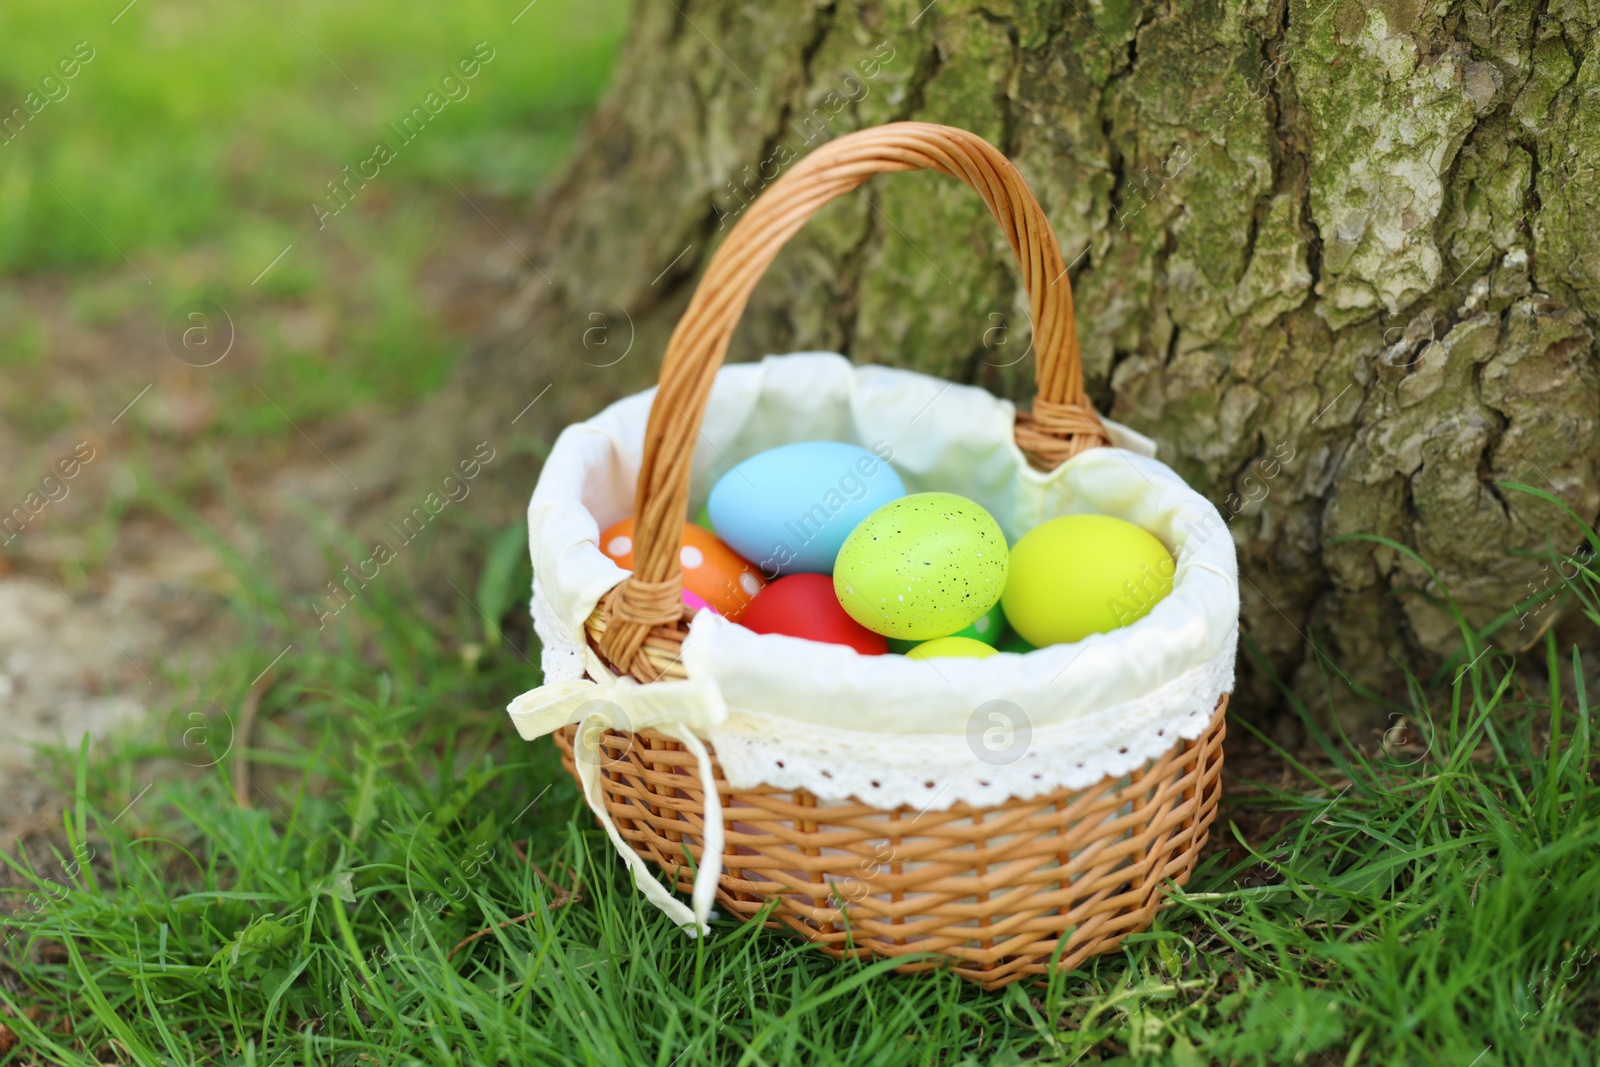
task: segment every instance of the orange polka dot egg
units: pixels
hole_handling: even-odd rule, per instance
[[[683,572],[686,603],[693,607],[705,606],[735,622],[765,583],[753,565],[737,554],[709,531],[698,525],[685,523],[681,534],[679,560]],[[601,534],[599,546],[603,554],[624,569],[632,571],[634,558],[634,521],[630,517],[611,526]]]

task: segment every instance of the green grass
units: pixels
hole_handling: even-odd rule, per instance
[[[1150,930],[1068,976],[985,994],[946,974],[896,976],[886,964],[836,963],[788,936],[721,920],[708,940],[686,939],[638,896],[547,744],[516,740],[502,706],[539,679],[526,626],[526,570],[517,530],[481,530],[481,559],[443,563],[489,618],[464,601],[430,616],[396,565],[322,633],[269,582],[267,561],[242,557],[195,519],[186,500],[215,494],[218,472],[205,450],[188,450],[162,490],[151,477],[109,507],[165,513],[229,562],[240,643],[198,676],[175,655],[160,680],[177,695],[150,727],[89,748],[43,752],[44,776],[69,794],[61,824],[0,864],[0,1015],[18,1040],[0,1063],[281,1064],[539,1063],[652,1064],[1360,1063],[1591,1063],[1599,1024],[1600,866],[1591,680],[1576,652],[1553,638],[1519,660],[1463,625],[1461,651],[1382,713],[1405,713],[1407,746],[1374,754],[1317,726],[1331,718],[1283,694],[1314,740],[1312,751],[1278,753],[1292,778],[1229,794],[1213,834],[1234,846],[1209,858]],[[335,418],[364,404],[398,409],[442,381],[463,342],[416,300],[421,270],[461,218],[460,196],[523,197],[557,164],[604,82],[621,28],[622,5],[543,1],[528,9],[474,0],[399,10],[388,4],[57,3],[28,0],[0,11],[0,116],[84,39],[96,55],[0,155],[0,306],[0,411],[27,435],[46,435],[84,421],[83,397],[53,369],[75,330],[153,337],[180,300],[214,299],[249,326],[241,352],[205,382],[227,414],[207,440],[247,451],[293,432],[257,386],[299,424]],[[482,39],[497,50],[464,101],[453,103],[322,231],[309,202]],[[1552,595],[1600,629],[1592,561]],[[70,587],[110,551],[115,519],[63,576]],[[113,411],[149,379],[146,367],[119,368]],[[253,285],[254,277],[289,243],[294,251]],[[331,534],[330,561],[356,552]],[[253,688],[261,704],[244,737]]]
[[[184,3],[20,0],[0,10],[0,126],[20,106],[25,117],[0,134],[0,275],[38,285],[29,298],[0,297],[0,413],[35,432],[100,415],[40,357],[69,323],[149,342],[121,346],[117,368],[137,390],[173,363],[159,339],[171,311],[187,300],[208,299],[227,309],[241,338],[234,356],[208,376],[228,413],[224,437],[292,437],[288,421],[314,423],[365,405],[394,405],[422,396],[439,383],[466,346],[418,297],[422,269],[441,247],[462,244],[461,230],[477,226],[484,247],[502,248],[502,240],[463,198],[491,211],[499,199],[525,198],[558,166],[606,82],[626,21],[626,0],[541,0],[532,6],[476,0],[398,8],[375,0],[330,5],[298,0],[243,5],[201,0]],[[380,139],[396,154],[340,213],[319,225],[313,202],[336,207],[325,186],[368,159]],[[447,101],[409,144],[390,129],[432,93]],[[455,68],[481,44],[492,57],[468,80]],[[47,77],[56,99],[29,116],[29,93],[39,107]],[[61,77],[62,61],[79,63],[72,78]],[[251,380],[275,399],[283,414],[264,401]]]
[[[517,741],[500,708],[537,679],[520,606],[501,600],[510,632],[486,649],[485,622],[466,604],[441,626],[426,625],[401,576],[375,583],[321,638],[299,631],[255,561],[232,556],[249,644],[190,691],[228,711],[194,719],[185,703],[158,729],[101,750],[57,753],[59,776],[76,785],[52,853],[36,849],[10,863],[22,885],[6,897],[12,928],[0,1007],[22,1040],[13,1062],[249,1063],[940,1064],[1071,1063],[1588,1063],[1600,1020],[1593,955],[1600,940],[1600,796],[1590,778],[1597,752],[1590,693],[1578,655],[1548,635],[1532,662],[1490,650],[1465,626],[1461,653],[1434,678],[1413,681],[1406,746],[1373,756],[1315,726],[1323,718],[1284,696],[1311,729],[1319,750],[1281,754],[1295,781],[1229,797],[1214,833],[1238,842],[1236,862],[1213,854],[1147,934],[1051,983],[984,993],[947,974],[896,976],[883,964],[837,963],[785,935],[723,920],[706,941],[685,938],[636,894],[548,744]],[[233,733],[252,678],[288,643],[246,746]],[[1584,569],[1561,592],[1598,623],[1596,574]],[[506,573],[505,535],[484,541],[493,582]],[[1251,841],[1229,818],[1280,822],[1271,838]],[[245,759],[253,774],[247,805],[234,803],[231,782]],[[564,904],[529,864],[582,895]]]
[[[344,166],[363,159],[391,121],[398,120],[482,41],[494,56],[412,145],[402,147],[379,183],[469,181],[502,193],[529,192],[544,177],[605,82],[624,10],[620,4],[540,3],[511,25],[520,5],[475,0],[398,10],[373,3],[331,5],[292,0],[249,6],[202,0],[181,5],[136,4],[111,23],[123,5],[109,0],[10,3],[0,20],[0,103],[7,113],[84,40],[91,58],[64,86],[67,95],[43,108],[3,146],[5,187],[0,225],[0,269],[120,264],[120,255],[176,249],[227,230],[246,282],[301,223],[313,220],[309,203]]]

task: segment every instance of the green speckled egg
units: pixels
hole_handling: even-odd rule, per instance
[[[891,638],[920,641],[957,633],[986,615],[1004,591],[1008,564],[1007,542],[996,520],[977,503],[953,493],[931,492],[902,497],[875,510],[853,530],[840,549],[834,568],[834,589],[847,613],[864,627]]]
[[[959,632],[950,636],[973,639],[998,648],[998,642],[1006,624],[1000,602],[996,603],[990,610]],[[908,653],[921,642],[898,639],[888,639],[889,651],[903,654]]]

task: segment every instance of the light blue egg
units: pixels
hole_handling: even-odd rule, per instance
[[[766,577],[794,573],[830,573],[842,543],[859,522],[881,506],[906,494],[903,482],[887,461],[888,447],[880,444],[877,452],[842,442],[818,441],[784,445],[756,454],[737,464],[714,485],[706,504],[714,532],[739,554],[754,563]]]

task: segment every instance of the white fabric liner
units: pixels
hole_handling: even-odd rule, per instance
[[[1091,449],[1045,474],[1031,468],[1013,440],[1015,406],[982,390],[895,368],[853,365],[835,353],[803,353],[723,368],[717,376],[693,459],[691,513],[699,508],[717,478],[744,457],[784,443],[824,439],[887,446],[909,492],[946,490],[970,497],[992,512],[1011,541],[1058,514],[1099,513],[1123,518],[1154,533],[1175,555],[1174,589],[1143,618],[1118,630],[1022,655],[916,661],[900,656],[864,656],[847,647],[754,633],[706,610],[695,618],[681,658],[692,684],[681,693],[716,692],[717,715],[706,717],[687,697],[681,726],[712,743],[730,787],[806,788],[824,802],[855,797],[886,809],[905,804],[939,811],[958,803],[986,805],[1123,776],[1178,742],[1201,736],[1221,695],[1233,686],[1239,604],[1235,550],[1229,529],[1213,506],[1154,457],[1153,441],[1108,421],[1115,447]],[[543,469],[528,510],[535,628],[542,641],[547,700],[537,690],[512,703],[513,717],[526,737],[549,731],[555,684],[612,677],[586,641],[584,624],[600,598],[627,575],[598,550],[600,531],[631,514],[645,426],[654,389],[627,398],[561,433]],[[982,741],[998,707],[1026,753],[1003,766]],[[563,713],[571,713],[579,696],[564,693]],[[816,502],[796,500],[796,516]]]

